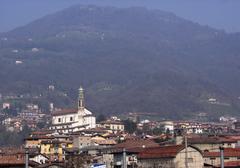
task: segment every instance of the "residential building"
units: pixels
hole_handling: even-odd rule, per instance
[[[40,153],[45,155],[51,159],[49,160],[57,161],[61,161],[65,160],[65,156],[64,149],[67,148],[72,148],[73,146],[71,141],[63,141],[57,140],[53,139],[55,140],[45,140],[41,142],[40,151]]]
[[[80,135],[78,136],[74,136],[73,139],[73,146],[77,148],[81,148],[80,149],[84,147],[91,146],[91,136],[88,136]]]
[[[7,168],[25,168],[25,150],[20,148],[1,148],[0,151],[0,167]],[[29,158],[29,168],[37,167],[39,165],[38,163],[31,160],[31,158]]]
[[[198,148],[203,151],[207,150],[210,151],[218,151],[220,146],[226,148],[235,148],[237,144],[238,140],[236,139],[226,137],[222,136],[191,136],[193,137],[188,137],[188,142],[189,144]]]
[[[204,164],[203,156],[200,150],[199,149],[192,146],[188,146],[186,150],[184,145],[174,145],[172,146],[164,146],[151,148],[147,148],[142,151],[137,155],[138,163],[138,167],[141,168],[152,168],[156,167],[171,168],[186,168],[186,162],[188,167],[189,168],[203,168]],[[187,154],[187,159],[186,157],[186,151],[188,152]]]
[[[240,148],[224,148],[224,161],[225,163],[236,162],[240,163]],[[211,152],[207,151],[205,151],[203,155],[204,155],[204,162],[208,164],[209,165],[211,165],[216,167],[221,164],[220,155],[220,151],[218,148],[218,151]]]
[[[121,168],[123,161],[123,152],[127,153],[126,154],[126,163],[128,166],[129,167],[136,167],[137,163],[137,155],[138,153],[146,148],[151,147],[159,147],[159,145],[153,141],[152,140],[136,138],[131,138],[133,139],[128,139],[125,141],[116,145],[109,149],[109,152],[105,154],[104,155],[103,157],[111,158],[111,155],[109,155],[110,152],[113,156],[112,155],[113,160],[106,160],[107,165],[111,164],[115,168]]]
[[[115,140],[111,139],[107,139],[100,136],[94,136],[78,135],[74,135],[73,138],[73,147],[81,149],[84,148],[92,146],[104,146],[102,147],[112,146],[117,144]]]
[[[174,123],[171,121],[162,121],[164,122],[160,122],[160,124],[163,128],[165,132],[173,133],[174,131]]]
[[[124,125],[121,121],[113,120],[105,120],[107,121],[103,121],[96,125],[99,127],[104,128],[111,132],[119,132],[124,131]]]

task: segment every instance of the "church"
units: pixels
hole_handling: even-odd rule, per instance
[[[79,131],[84,129],[88,129],[95,128],[96,126],[96,119],[90,111],[85,108],[84,101],[84,91],[82,87],[79,88],[78,104],[78,108],[76,109],[64,109],[52,112],[52,125],[49,129],[54,130],[59,133],[71,133]]]

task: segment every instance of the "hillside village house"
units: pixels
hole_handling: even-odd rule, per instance
[[[84,105],[84,94],[83,89],[84,88],[80,87],[79,92],[78,105],[78,109],[65,109],[56,111],[52,113],[52,126],[49,128],[56,131],[60,133],[70,133],[79,131],[84,129],[88,129],[95,128],[96,126],[96,119],[89,110],[86,109]]]
[[[161,146],[153,141],[148,139],[131,139],[116,145],[112,147],[111,152],[113,155],[112,165],[116,168],[121,168],[123,163],[123,157],[124,151],[126,156],[125,161],[129,168],[135,168],[133,167],[144,168],[184,168],[186,167],[185,163],[186,159],[186,150],[185,145],[175,145]],[[198,148],[188,145],[187,150],[187,158],[188,168],[204,168],[204,160],[202,152]]]
[[[226,164],[230,162],[238,162],[239,164],[238,166],[240,166],[240,152],[240,148],[224,148],[224,163]],[[217,166],[215,167],[219,166],[221,161],[220,160],[220,152],[219,150],[217,151],[212,152],[206,151],[204,153],[204,163],[209,164],[207,165]]]
[[[139,168],[152,168],[156,167],[171,168],[184,168],[186,167],[185,162],[186,154],[185,156],[186,150],[184,145],[173,145],[171,146],[164,146],[151,148],[147,148],[138,154],[137,158],[138,160],[138,164]],[[187,147],[188,155],[187,160],[188,168],[203,168],[204,164],[204,160],[201,151],[197,148],[190,146]]]
[[[54,160],[63,161],[65,159],[65,155],[64,151],[65,147],[66,149],[74,147],[72,146],[72,141],[63,141],[57,140],[53,139],[55,140],[44,140],[41,142],[40,153],[45,155],[49,157],[51,159],[49,160]]]
[[[143,148],[148,148],[152,147],[154,148],[159,146],[160,145],[155,142],[147,139],[134,138],[132,139],[128,139],[125,141],[116,145],[109,149],[109,150],[108,154],[106,154],[102,157],[108,156],[105,158],[110,158],[110,153],[112,154],[113,158],[111,165],[115,166],[113,167],[116,168],[120,168],[122,167],[123,159],[123,149],[125,149],[126,153],[126,163],[129,168],[136,167],[137,163],[137,154],[141,151],[145,149]],[[105,160],[105,163],[110,164],[108,160]]]
[[[80,135],[76,135],[74,136],[73,137],[73,146],[80,149],[83,148],[85,148],[91,146],[103,146],[105,147],[115,145],[117,144],[115,140],[111,139],[107,139],[100,136],[86,136]]]
[[[119,132],[124,131],[124,125],[121,121],[107,120],[105,121],[103,121],[96,125],[99,126],[97,127],[104,128],[110,132],[116,132],[121,131]]]
[[[212,136],[194,136],[192,137],[188,137],[188,143],[198,148],[202,151],[208,150],[209,151],[219,151],[219,148],[220,146],[226,148],[235,148],[238,142],[238,140],[236,139],[226,137]]]

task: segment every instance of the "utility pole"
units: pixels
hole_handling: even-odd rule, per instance
[[[126,155],[126,150],[127,149],[123,148],[123,157],[122,164],[122,168],[127,168]]]
[[[185,141],[184,139],[185,143],[185,168],[188,168],[188,148],[187,150],[188,146],[187,137],[187,131],[185,134]]]
[[[221,168],[224,168],[224,147],[220,146],[222,147],[219,147],[220,151],[220,156],[221,164]]]
[[[29,153],[28,148],[25,148],[25,168],[29,168],[28,165],[29,167],[28,161],[29,163]]]

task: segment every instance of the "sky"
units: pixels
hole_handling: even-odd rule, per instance
[[[192,21],[197,22],[203,25],[207,25],[214,28],[225,30],[228,32],[240,32],[240,24],[238,16],[240,16],[240,0],[0,0],[0,32],[5,32],[20,26],[22,26],[36,19],[63,9],[71,6],[75,4],[92,4],[104,6],[128,7],[131,6],[144,6],[148,8],[154,9],[158,9],[175,13],[176,15]]]

